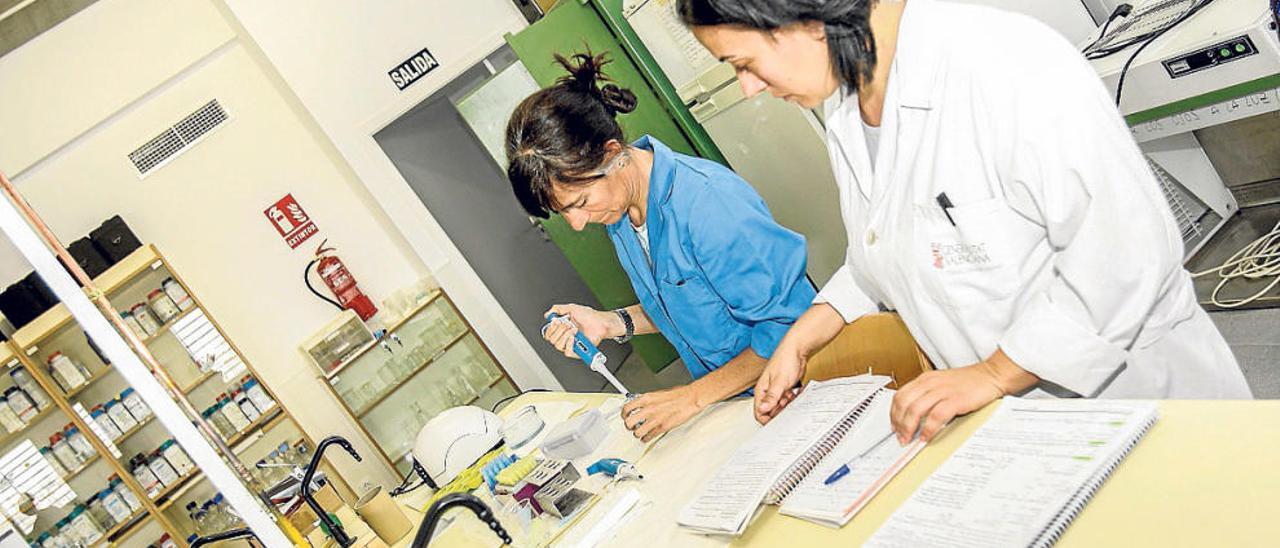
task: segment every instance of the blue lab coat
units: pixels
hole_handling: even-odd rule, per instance
[[[767,359],[791,325],[811,304],[816,292],[806,277],[806,250],[804,237],[775,223],[758,192],[734,172],[715,162],[675,153],[656,139],[646,135],[633,145],[653,152],[646,223],[653,263],[648,260],[628,216],[606,228],[645,312],[664,336],[675,346],[694,380],[718,368],[749,347]]]

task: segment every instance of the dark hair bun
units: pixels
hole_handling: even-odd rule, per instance
[[[637,103],[636,95],[631,91],[613,84],[606,84],[601,89],[601,96],[605,106],[615,113],[629,113],[635,110]]]
[[[568,58],[556,53],[554,58],[569,74],[560,78],[556,84],[574,91],[588,94],[601,101],[611,114],[628,113],[635,110],[637,102],[635,94],[629,90],[610,83],[600,86],[600,82],[607,82],[612,80],[603,72],[602,67],[611,62],[606,52],[594,56],[589,50],[583,53],[577,53]]]

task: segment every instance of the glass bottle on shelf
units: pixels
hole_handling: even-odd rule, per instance
[[[240,389],[236,389],[231,394],[231,398],[248,420],[251,423],[256,420],[261,416],[261,412],[253,404],[246,394]]]
[[[161,283],[161,288],[169,297],[180,310],[188,310],[194,303],[182,285],[172,278],[167,278]]]
[[[103,529],[87,512],[85,506],[81,505],[77,505],[68,516],[70,525],[75,532],[75,537],[80,541],[86,544],[91,544],[97,541],[102,537]]]
[[[109,486],[129,507],[131,512],[136,512],[144,507],[137,496],[116,474],[112,474],[109,478]]]
[[[124,499],[110,486],[109,486],[99,493],[99,499],[103,507],[116,523],[123,523],[131,517],[134,511]]]
[[[90,496],[86,502],[86,512],[101,529],[109,529],[116,524],[114,517],[107,511],[101,499],[101,493],[99,492]]]
[[[15,433],[23,429],[25,425],[12,408],[8,406],[6,402],[0,400],[0,426],[8,433]]]
[[[117,441],[123,436],[123,432],[118,428],[113,420],[109,417],[101,406],[96,406],[90,411],[90,416],[93,422],[97,427],[99,431],[103,433],[107,439],[113,442]]]
[[[130,469],[136,480],[141,486],[148,496],[154,498],[162,490],[164,486],[159,480],[149,466],[145,457],[141,453],[137,453],[130,461]]]
[[[4,397],[7,404],[24,424],[32,420],[38,411],[33,400],[20,388],[15,386],[9,388],[4,391]]]
[[[88,376],[84,374],[83,366],[56,350],[47,358],[47,363],[50,374],[65,392],[69,392],[85,384]]]
[[[228,420],[234,432],[239,433],[249,426],[250,422],[241,409],[224,393],[219,398],[219,410],[224,417]]]
[[[173,439],[169,439],[161,444],[159,450],[161,454],[165,459],[174,469],[178,476],[184,476],[194,470],[195,466],[185,451]]]
[[[148,466],[160,483],[167,487],[174,485],[180,478],[173,466],[160,454],[160,450],[156,449],[147,459]]]
[[[158,332],[160,328],[160,323],[149,309],[145,303],[138,303],[129,309],[134,318],[148,337]]]
[[[219,411],[219,405],[215,403],[214,405],[208,408],[202,413],[202,417],[213,426],[214,430],[224,439],[229,438],[236,433],[230,423],[223,414]]]
[[[85,462],[65,438],[63,432],[57,432],[50,437],[49,441],[52,454],[62,465],[68,471],[77,469]]]
[[[31,376],[29,372],[23,367],[17,367],[8,373],[18,388],[19,388],[31,398],[37,408],[42,410],[47,408],[53,403],[48,395]]]
[[[151,411],[149,407],[136,392],[131,386],[123,390],[120,394],[119,398],[132,417],[136,420],[140,422],[151,416]]]
[[[243,390],[260,413],[265,414],[275,405],[275,402],[257,380],[249,376],[246,376],[241,379]]]
[[[96,454],[96,451],[90,442],[79,432],[78,428],[72,425],[68,425],[64,431],[64,434],[70,447],[76,452],[79,457],[81,462],[83,462]]]
[[[120,314],[122,320],[138,339],[145,339],[147,334],[132,313],[128,311],[121,311]]]
[[[54,471],[57,476],[62,477],[67,476],[69,470],[54,456],[50,447],[41,447],[38,451]]]
[[[179,314],[180,310],[171,298],[161,289],[156,289],[147,294],[147,300],[149,308],[157,318],[158,322],[162,324],[167,323]]]
[[[119,430],[126,432],[131,430],[136,427],[139,423],[130,413],[124,405],[119,399],[114,399],[105,403],[104,410],[107,415]]]

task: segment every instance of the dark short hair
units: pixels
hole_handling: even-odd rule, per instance
[[[553,183],[587,185],[599,177],[593,173],[604,162],[605,146],[611,140],[624,141],[623,132],[615,118],[619,114],[632,112],[636,106],[636,96],[631,91],[606,82],[611,81],[600,69],[610,61],[606,54],[595,55],[587,51],[567,58],[556,53],[555,59],[568,73],[551,86],[528,96],[513,112],[506,129],[505,151],[508,159],[507,176],[522,207],[532,216],[543,218],[559,208],[554,199]]]
[[[824,25],[832,68],[845,89],[856,93],[860,83],[871,79],[877,57],[869,19],[870,9],[878,0],[677,0],[678,13],[685,24],[691,26],[730,25],[769,32],[795,23],[818,22]]]

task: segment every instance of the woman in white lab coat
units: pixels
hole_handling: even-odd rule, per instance
[[[850,322],[881,307],[896,310],[939,371],[924,374],[897,392],[891,416],[901,442],[918,432],[927,441],[952,417],[971,412],[1004,395],[1127,398],[1251,398],[1250,391],[1228,346],[1195,299],[1190,276],[1181,266],[1183,247],[1177,225],[1148,166],[1096,74],[1072,46],[1051,29],[1027,17],[983,7],[930,0],[679,0],[680,15],[711,54],[733,65],[748,96],[766,91],[807,108],[823,106],[829,152],[839,188],[848,241],[846,262],[780,344],[755,388],[756,415],[764,423],[785,406],[810,357]]]

